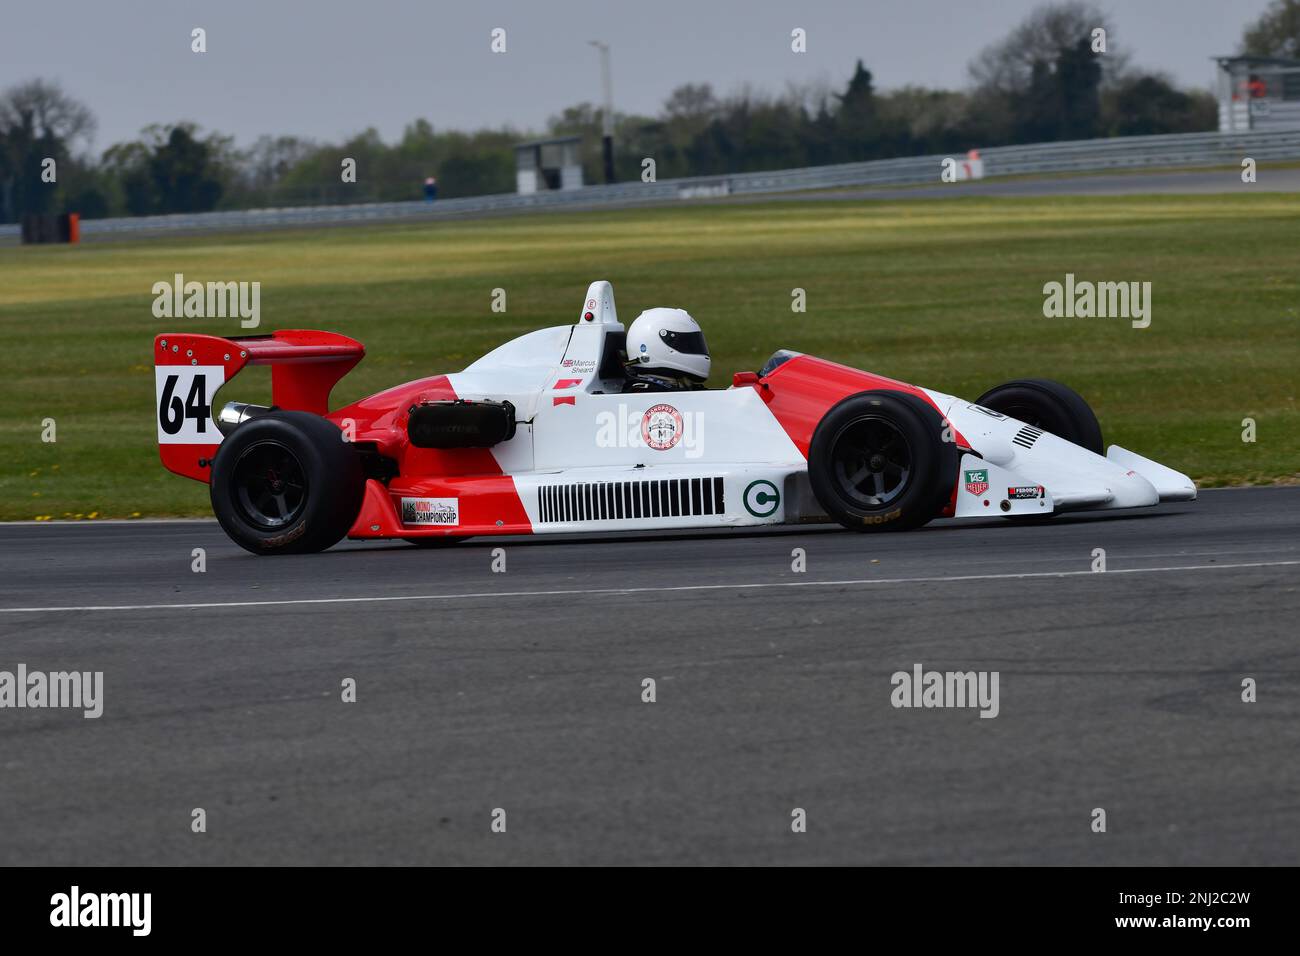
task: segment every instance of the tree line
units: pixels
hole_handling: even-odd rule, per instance
[[[658,178],[765,170],[927,154],[957,155],[971,148],[1101,137],[1206,131],[1217,128],[1217,103],[1209,91],[1180,89],[1167,75],[1134,67],[1107,16],[1092,3],[1073,0],[1040,6],[1002,40],[981,52],[969,65],[971,84],[964,91],[911,87],[877,91],[871,71],[860,60],[841,88],[813,84],[773,94],[747,89],[720,96],[707,84],[685,84],[673,90],[657,115],[615,114],[615,172],[620,181],[640,179],[644,158],[654,158]],[[436,131],[427,119],[417,119],[391,144],[370,128],[339,143],[322,143],[294,136],[264,136],[243,150],[229,137],[185,121],[147,127],[136,141],[115,144],[96,156],[88,150],[96,126],[92,112],[55,84],[37,78],[0,95],[0,222],[13,222],[26,212],[76,211],[89,218],[278,206],[419,199],[424,178],[436,175],[443,198],[509,192],[515,188],[513,144],[529,136],[516,130]],[[1300,47],[1300,0],[1277,0],[1243,35],[1244,52],[1293,56]],[[601,109],[581,102],[550,118],[545,134],[583,136],[585,180],[601,182]],[[356,160],[357,182],[343,182],[340,171],[343,158]],[[58,178],[41,175],[53,158]]]

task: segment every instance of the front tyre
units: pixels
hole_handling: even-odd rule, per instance
[[[815,495],[828,514],[845,527],[856,531],[907,530],[922,526],[940,513],[951,497],[959,462],[958,450],[940,414],[924,400],[909,393],[879,390],[864,392],[842,400],[827,412],[814,432],[808,455],[808,476]]]
[[[214,514],[230,538],[246,550],[259,555],[310,553],[325,550],[344,537],[359,513],[364,489],[364,478],[359,458],[336,426],[316,415],[294,411],[277,411],[241,423],[221,444],[212,466],[210,494]]]
[[[1022,379],[1005,383],[989,390],[977,400],[976,404],[1057,436],[1104,457],[1104,445],[1101,428],[1092,409],[1078,393],[1061,383],[1044,379]]]

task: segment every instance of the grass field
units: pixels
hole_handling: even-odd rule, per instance
[[[496,344],[535,327],[573,322],[589,280],[611,279],[624,323],[653,304],[685,307],[703,324],[713,352],[716,386],[728,383],[731,371],[756,368],[778,347],[794,348],[973,398],[993,384],[1023,375],[1057,378],[1077,388],[1093,403],[1108,438],[1213,484],[1294,480],[1300,467],[1300,205],[1290,196],[1128,197],[902,202],[789,202],[549,215],[425,225],[287,232],[0,250],[0,519],[209,514],[206,487],[166,473],[156,458],[151,337],[169,329],[239,335],[237,320],[155,320],[151,285],[182,271],[188,279],[261,281],[262,332],[284,326],[342,331],[367,343],[368,357],[334,392],[335,405],[409,378],[459,369]],[[1046,319],[1042,286],[1069,273],[1095,281],[1151,281],[1154,301],[1151,327],[1137,331],[1124,319]],[[270,380],[263,368],[243,372],[219,399],[268,400]],[[794,288],[807,290],[807,313],[790,310]],[[42,443],[42,419],[56,419],[57,442]],[[1242,419],[1257,421],[1257,442],[1242,442]],[[489,308],[497,286],[508,293],[504,315]]]

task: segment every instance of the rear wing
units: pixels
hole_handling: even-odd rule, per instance
[[[272,402],[280,408],[327,415],[329,395],[334,385],[364,357],[364,345],[339,333],[308,330],[279,330],[269,335],[228,339],[204,334],[166,333],[156,336],[154,348],[156,381],[155,413],[161,460],[170,471],[206,482],[209,478],[209,467],[223,436],[217,427],[213,402],[218,389],[248,364],[272,366]]]

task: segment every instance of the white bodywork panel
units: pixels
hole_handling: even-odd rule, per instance
[[[511,476],[536,532],[726,526],[781,523],[799,517],[793,511],[787,519],[784,485],[789,476],[807,472],[803,456],[753,388],[622,394],[623,375],[604,377],[601,371],[619,367],[605,353],[620,348],[624,328],[618,320],[611,286],[603,281],[590,285],[576,325],[540,330],[509,342],[448,379],[458,398],[512,401],[517,410],[517,435],[491,450],[503,472]],[[662,501],[650,500],[651,493],[664,496]]]
[[[542,405],[534,423],[535,462],[538,470],[607,465],[639,465],[650,467],[715,462],[805,465],[803,456],[753,388],[666,393],[609,394],[577,394],[571,403]]]
[[[1135,472],[1151,483],[1158,493],[1161,501],[1195,500],[1197,492],[1195,484],[1187,476],[1165,466],[1116,445],[1108,447],[1107,458],[1121,467]]]
[[[802,466],[773,466],[738,464],[718,464],[710,467],[656,466],[652,467],[576,468],[514,476],[516,489],[536,533],[644,530],[668,528],[734,527],[784,523],[798,519],[798,515],[787,511],[786,479],[802,471]]]
[[[1054,498],[1044,485],[1025,481],[1022,476],[969,453],[962,456],[959,471],[955,518],[1042,515],[1051,514],[1055,507]]]
[[[516,409],[517,434],[491,451],[503,473],[511,476],[534,529],[538,533],[776,524],[823,517],[807,483],[807,461],[753,387],[655,393],[620,393],[624,378],[618,362],[625,327],[618,321],[611,284],[600,280],[589,287],[576,323],[532,332],[499,347],[448,379],[458,398],[510,401]],[[925,391],[976,454],[963,453],[956,482],[956,517],[1015,516],[1094,508],[1129,508],[1195,498],[1196,488],[1187,476],[1114,445],[1104,457],[1045,432],[945,393]]]
[[[1019,421],[943,393],[927,392],[953,425],[985,461],[1017,477],[1014,485],[1040,484],[1048,490],[1057,511],[1096,508],[1128,508],[1150,506],[1162,500],[1188,500],[1195,497],[1195,484],[1186,476],[1113,446],[1107,458]]]
[[[553,379],[573,331],[571,325],[535,331],[506,343],[473,363],[462,372],[446,376],[459,399],[510,401],[515,406],[517,423],[527,423],[534,417],[543,391]],[[526,424],[518,424],[515,435],[508,441],[493,447],[492,453],[506,474],[532,470],[534,464],[531,428]]]

